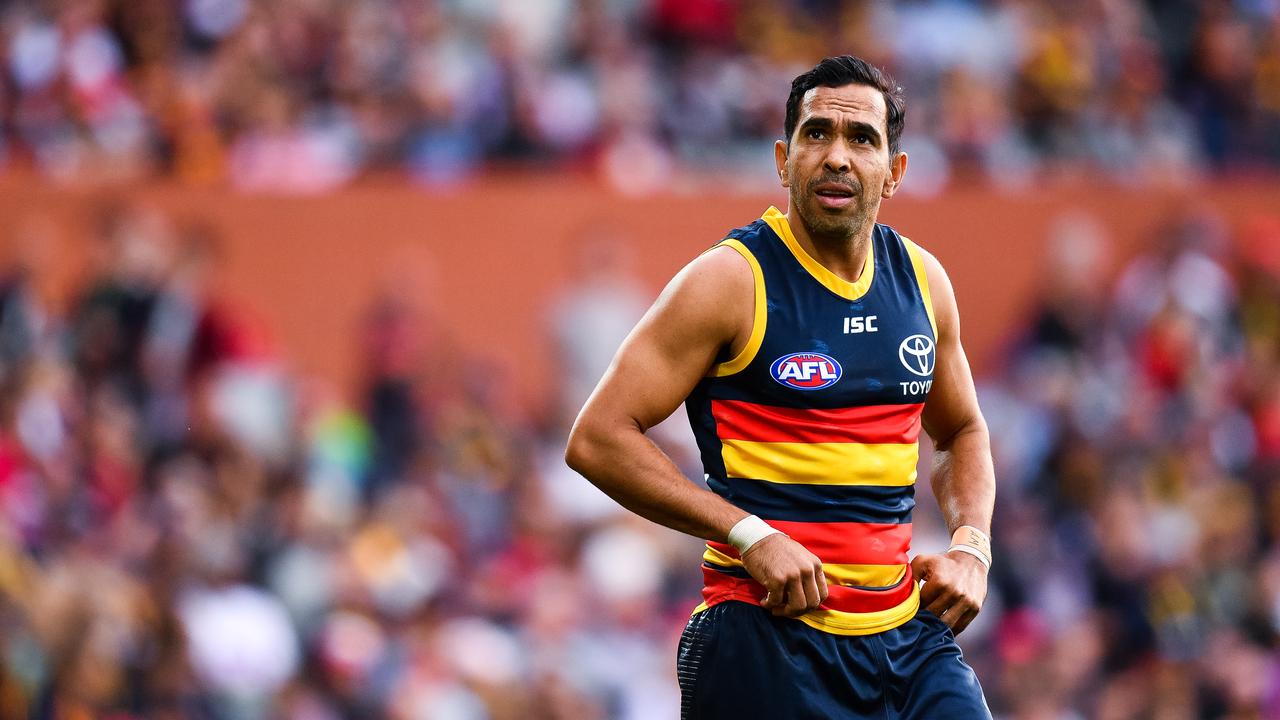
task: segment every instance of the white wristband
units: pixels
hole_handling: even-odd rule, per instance
[[[737,522],[728,533],[728,543],[738,550],[739,554],[745,554],[749,548],[762,539],[772,534],[782,532],[769,525],[757,516],[750,515]]]
[[[971,525],[961,525],[953,534],[948,552],[959,547],[972,549],[974,555],[985,561],[984,565],[989,569],[992,563],[991,537],[981,530]]]
[[[946,551],[949,553],[953,551],[959,551],[973,556],[979,559],[986,569],[990,570],[991,564],[991,560],[984,555],[980,550],[968,545],[959,544],[953,545]]]

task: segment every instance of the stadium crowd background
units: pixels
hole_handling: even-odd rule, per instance
[[[568,420],[656,289],[628,277],[625,248],[602,244],[584,259],[595,270],[545,309],[565,381],[539,413],[518,412],[484,374],[466,374],[419,330],[397,294],[369,298],[364,328],[344,349],[362,356],[363,378],[350,392],[291,374],[269,332],[216,294],[217,218],[193,222],[126,199],[101,206],[93,226],[91,273],[67,308],[48,304],[36,290],[41,265],[18,254],[0,281],[0,717],[329,719],[667,718],[676,710],[674,643],[699,589],[698,543],[632,518],[567,470],[559,457]],[[257,191],[325,191],[371,172],[400,171],[431,188],[513,165],[554,173],[587,169],[625,192],[650,192],[704,173],[731,178],[744,192],[772,185],[768,164],[788,79],[823,53],[852,49],[892,69],[909,91],[909,188],[924,195],[972,181],[1025,190],[1053,177],[1183,185],[1272,171],[1280,161],[1280,6],[1273,2],[1053,3],[616,2],[371,2],[192,0],[187,1],[6,3],[0,23],[3,164],[54,183],[123,183],[144,178]],[[1000,489],[995,531],[997,561],[986,612],[961,639],[999,718],[1280,718],[1280,218],[1240,221],[1192,204],[1151,229],[1147,250],[1107,273],[1108,230],[1084,216],[1067,216],[1054,230],[1040,297],[979,392],[993,430]],[[4,218],[13,245],[36,252],[52,218]],[[678,415],[658,437],[692,478],[701,475]],[[918,547],[945,542],[921,482]]]
[[[624,191],[663,189],[678,168],[735,171],[768,168],[789,80],[819,57],[852,49],[891,70],[910,93],[911,192],[927,193],[977,178],[1023,187],[1043,176],[1098,170],[1142,180],[1195,179],[1220,168],[1248,171],[1280,164],[1280,30],[1275,3],[1268,0],[1094,0],[1067,4],[1028,0],[883,3],[828,0],[359,0],[183,0],[21,0],[0,7],[5,72],[0,77],[3,161],[64,181],[168,174],[196,184],[225,180],[245,189],[322,190],[372,170],[402,169],[425,182],[448,184],[493,164],[557,168],[595,166]],[[767,183],[768,172],[745,172],[748,182]]]

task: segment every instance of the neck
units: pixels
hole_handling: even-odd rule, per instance
[[[837,276],[849,282],[857,282],[863,272],[875,223],[874,214],[861,218],[851,233],[828,233],[816,232],[807,225],[791,203],[786,214],[787,221],[797,242],[813,258]]]

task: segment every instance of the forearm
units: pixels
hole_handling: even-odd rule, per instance
[[[725,542],[730,528],[748,514],[717,495],[690,482],[667,456],[636,426],[627,424],[608,429],[579,424],[571,433],[566,451],[567,463],[622,506],[651,521],[690,535],[704,539]]]
[[[938,446],[935,451],[932,484],[935,496],[949,531],[953,533],[962,525],[971,525],[989,535],[995,495],[995,482],[988,430],[982,419],[977,419]]]

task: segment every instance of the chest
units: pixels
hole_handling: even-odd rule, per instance
[[[934,334],[921,298],[913,284],[891,272],[882,272],[864,297],[850,301],[801,276],[792,282],[776,282],[771,292],[767,291],[767,324],[761,347],[749,371],[750,380],[783,405],[825,407],[924,402],[932,383],[937,354]]]

